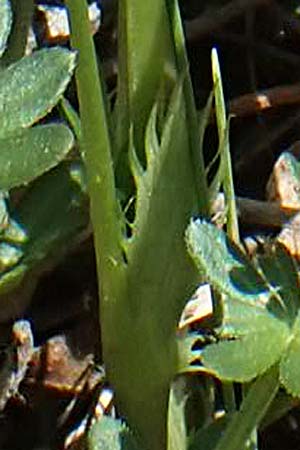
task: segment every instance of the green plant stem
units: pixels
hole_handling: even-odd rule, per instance
[[[234,391],[234,384],[232,383],[225,383],[225,381],[222,385],[223,396],[225,407],[227,413],[232,413],[236,411],[236,405]]]
[[[199,279],[186,253],[183,237],[189,217],[199,211],[196,193],[198,187],[193,178],[194,167],[189,146],[189,125],[180,81],[172,60],[174,50],[165,0],[157,0],[151,3],[134,0],[119,1],[120,13],[119,43],[124,43],[125,49],[119,56],[119,85],[115,124],[122,128],[122,134],[129,136],[129,129],[133,130],[132,143],[143,162],[143,149],[148,151],[147,167],[142,176],[139,163],[131,164],[136,176],[137,197],[134,226],[130,239],[121,236],[123,221],[119,218],[112,161],[111,139],[104,96],[99,83],[95,54],[91,39],[83,0],[69,0],[72,30],[72,46],[79,49],[79,63],[77,81],[80,109],[82,143],[87,168],[101,295],[100,307],[103,354],[108,377],[115,390],[118,409],[139,437],[140,448],[151,450],[165,450],[167,442],[167,412],[170,383],[177,371],[176,325],[185,300]],[[160,100],[157,93],[165,74],[165,64],[174,68],[174,78],[170,84],[172,95],[166,90],[167,109],[161,140],[158,140],[156,122],[149,121],[149,113]],[[127,163],[128,147],[121,145]],[[127,263],[123,263],[122,243]],[[114,138],[119,131],[113,129]]]
[[[145,127],[160,86],[163,80],[163,75],[166,69],[176,74],[174,63],[174,55],[169,26],[165,0],[156,0],[151,2],[136,0],[121,0],[119,4],[119,36],[122,37],[118,42],[118,97],[117,102],[121,116],[118,124],[127,134],[127,140],[130,126],[134,125],[135,143],[138,149],[143,149]]]
[[[183,88],[185,99],[187,106],[187,113],[190,132],[189,134],[190,142],[190,147],[194,164],[194,179],[196,180],[198,188],[198,198],[199,208],[203,214],[208,214],[209,207],[207,199],[209,199],[204,160],[200,136],[199,121],[197,114],[191,79],[188,75],[189,71],[189,64],[184,44],[185,41],[178,3],[176,0],[167,0],[168,9],[170,17],[170,21],[172,28],[173,37],[175,48],[176,63],[177,65],[178,73],[187,75],[184,78]]]
[[[80,119],[77,113],[74,109],[73,107],[66,97],[62,97],[62,98],[59,105],[61,109],[62,113],[68,121],[70,125],[70,126],[74,133],[77,140],[80,141],[81,139],[81,124]]]
[[[81,145],[83,146],[86,165],[87,166],[91,205],[92,220],[96,234],[96,241],[100,240],[102,255],[98,257],[104,262],[103,267],[111,265],[107,263],[107,257],[116,264],[123,262],[119,242],[119,223],[117,211],[117,203],[111,149],[110,135],[107,114],[106,101],[99,75],[100,71],[97,65],[96,55],[89,25],[86,2],[82,0],[69,0],[67,3],[70,11],[72,28],[71,39],[72,47],[79,50],[79,61],[76,73],[77,90],[79,99],[82,137]]]
[[[258,427],[272,401],[277,393],[279,386],[279,375],[278,366],[276,365],[271,368],[263,375],[258,378],[253,384],[249,390],[241,406],[241,408],[234,416],[214,450],[240,450],[244,448],[246,442],[251,436],[254,429]]]
[[[228,209],[227,212],[227,232],[230,239],[239,245],[240,241],[235,198],[233,180],[231,158],[229,146],[228,125],[226,118],[226,109],[224,99],[221,75],[217,53],[216,49],[212,49],[212,69],[215,97],[215,102],[216,116],[219,138],[219,140],[224,142],[224,161],[223,184],[225,200],[225,203]]]
[[[80,110],[81,126],[81,144],[87,169],[88,181],[88,186],[90,197],[92,222],[93,226],[99,279],[101,280],[100,290],[103,303],[109,301],[114,302],[120,286],[119,281],[122,276],[123,260],[122,251],[120,243],[121,229],[118,211],[118,204],[116,196],[109,127],[105,93],[101,81],[101,72],[97,65],[96,55],[88,19],[87,5],[85,0],[68,0],[67,5],[70,11],[71,23],[71,43],[73,48],[79,50],[79,61],[76,73],[76,79]]]

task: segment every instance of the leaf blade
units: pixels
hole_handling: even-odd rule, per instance
[[[14,136],[6,138],[0,139],[0,165],[1,169],[0,176],[0,190],[8,190],[14,187],[26,184],[55,166],[62,160],[72,147],[74,140],[73,136],[69,128],[62,124],[53,124],[51,125],[41,125],[23,131]]]
[[[293,327],[293,338],[292,338],[286,353],[281,361],[280,366],[280,379],[282,383],[285,387],[288,392],[294,396],[300,396],[300,311],[298,314]]]
[[[228,381],[247,382],[264,372],[279,360],[286,346],[289,335],[289,329],[285,323],[266,315],[258,315],[256,319],[252,318],[251,328],[244,331],[244,335],[239,336],[236,340],[228,341],[222,341],[216,344],[212,344],[205,348],[202,354],[202,361],[205,367],[212,371],[220,379]]]
[[[251,263],[233,243],[231,243],[225,233],[212,224],[202,219],[192,220],[186,232],[186,241],[188,250],[200,272],[206,276],[208,280],[221,293],[227,294],[229,297],[240,299],[245,302],[254,302],[257,306],[266,304],[269,297],[269,291],[264,281]]]
[[[38,51],[31,55],[24,57],[16,63],[1,72],[0,77],[0,138],[8,135],[20,128],[24,128],[28,127],[47,114],[55,105],[63,93],[71,77],[75,64],[75,53],[65,49],[56,47],[58,48],[45,49]]]

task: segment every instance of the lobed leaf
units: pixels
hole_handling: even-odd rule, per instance
[[[288,392],[294,396],[300,397],[300,310],[293,326],[293,329],[290,343],[286,352],[280,363],[280,378],[282,383],[285,387]]]
[[[87,229],[89,223],[88,208],[88,198],[85,192],[85,175],[83,166],[75,162],[63,162],[54,170],[41,177],[32,184],[24,196],[23,201],[14,213],[22,227],[26,230],[28,239],[23,246],[24,254],[23,262],[30,267],[40,268],[43,262],[53,259],[59,260],[83,231]],[[45,199],[42,203],[40,198]]]
[[[0,322],[4,322],[21,315],[29,302],[39,277],[43,274],[46,266],[47,270],[61,260],[70,249],[83,238],[86,237],[89,223],[88,204],[88,198],[85,192],[84,167],[80,164],[73,161],[61,163],[58,167],[35,180],[26,191],[22,200],[11,213],[15,220],[10,217],[10,225],[3,235],[3,239],[22,251],[22,257],[18,263],[8,271],[0,272]]]
[[[257,305],[261,304],[263,306],[267,303],[270,294],[265,282],[258,272],[237,246],[230,242],[225,233],[212,224],[204,220],[199,219],[192,220],[186,232],[186,241],[189,252],[198,268],[219,292],[226,294],[230,297],[240,299],[245,302],[253,302]]]
[[[121,310],[126,307],[126,320],[114,346],[117,350],[108,356],[114,360],[113,367],[118,367],[115,385],[122,386],[122,401],[119,393],[119,400],[131,407],[126,417],[130,421],[137,423],[136,427],[145,438],[149,431],[149,422],[142,410],[142,405],[146,402],[148,406],[147,410],[151,418],[152,448],[162,448],[165,440],[164,435],[166,428],[163,424],[166,416],[167,397],[163,392],[176,372],[178,365],[175,357],[177,350],[174,334],[183,306],[184,299],[188,297],[191,289],[200,279],[187,255],[183,240],[184,232],[190,216],[198,210],[197,193],[193,176],[193,168],[189,148],[189,137],[186,125],[186,111],[181,82],[175,85],[160,131],[158,131],[155,106],[148,123],[145,139],[145,162],[140,162],[140,149],[135,141],[136,154],[131,147],[130,154],[130,162],[136,186],[135,217],[131,226],[132,234],[124,243],[127,264],[126,271],[126,291],[120,299]],[[136,342],[140,341],[143,335],[141,351],[136,352]],[[124,390],[124,378],[131,388]],[[157,397],[161,398],[161,407],[157,408]],[[126,339],[129,329],[132,339]],[[140,375],[135,377],[137,369]],[[137,394],[132,396],[132,390]]]
[[[75,64],[75,53],[63,48],[51,48],[49,49],[43,49],[23,58],[0,73],[0,137],[4,137],[19,129],[28,127],[47,114],[56,104],[63,93],[71,77]]]
[[[265,246],[263,255],[257,255],[257,263],[259,268],[274,294],[273,301],[268,304],[268,309],[291,325],[292,325],[297,315],[300,306],[299,289],[299,279],[295,262],[291,256],[282,245],[278,244]]]
[[[16,135],[0,139],[0,190],[6,190],[28,183],[59,163],[66,155],[72,147],[74,140],[72,133],[64,124],[52,124],[50,125],[41,125],[26,130],[20,131]]]
[[[234,340],[221,342],[207,346],[203,351],[202,356],[202,361],[205,367],[219,378],[228,381],[247,382],[264,372],[281,358],[282,353],[286,347],[289,335],[289,329],[287,325],[277,319],[270,316],[267,318],[259,315],[252,319],[252,325],[253,331],[245,330],[245,334],[238,337]]]
[[[163,158],[162,152],[160,150],[158,140],[156,127],[157,115],[157,105],[154,105],[150,115],[146,130],[145,139],[145,150],[147,166],[147,170],[144,170],[140,162],[134,146],[133,140],[131,140],[129,150],[129,158],[130,166],[135,183],[137,187],[136,204],[135,208],[136,210],[134,223],[132,225],[133,240],[137,240],[143,231],[143,227],[147,227],[147,217],[149,213],[149,209],[152,202],[152,193],[157,182],[156,178],[160,168],[158,165]],[[160,160],[158,157],[159,151],[160,153]],[[129,244],[132,245],[133,241]]]
[[[242,336],[249,333],[255,333],[258,319],[263,325],[263,321],[273,320],[274,318],[272,314],[267,309],[253,303],[248,303],[241,299],[232,298],[226,295],[222,295],[222,299],[223,317],[220,335],[225,337],[229,336],[231,337]]]
[[[0,58],[4,52],[6,48],[7,40],[11,29],[12,19],[12,15],[11,8],[9,0],[0,0]]]

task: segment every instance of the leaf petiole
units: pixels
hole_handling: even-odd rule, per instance
[[[241,406],[240,410],[236,412],[214,450],[240,450],[244,448],[246,443],[254,429],[258,427],[265,414],[276,394],[280,385],[278,365],[277,364],[272,367],[255,381],[250,388]]]

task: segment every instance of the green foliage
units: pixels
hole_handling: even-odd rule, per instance
[[[28,127],[46,115],[56,104],[63,93],[69,81],[75,65],[75,53],[62,48],[56,48],[39,50],[31,55],[24,57],[1,72],[0,81],[0,137],[4,137],[22,128]]]
[[[82,165],[78,162],[74,161],[62,164],[54,170],[46,174],[31,184],[20,203],[15,208],[11,210],[7,218],[7,223],[3,226],[0,245],[6,245],[6,252],[0,256],[0,263],[2,267],[0,274],[0,321],[5,321],[20,314],[30,299],[40,275],[62,259],[64,255],[85,236],[89,224],[88,207],[88,198],[85,192],[85,176]],[[3,265],[3,258],[6,262],[12,251],[19,255],[18,261],[10,257],[9,264]]]
[[[63,159],[73,144],[73,136],[66,127],[60,124],[54,124],[50,127],[37,125],[34,129],[27,129],[32,125],[47,114],[56,104],[62,95],[71,77],[75,63],[75,53],[61,48],[39,50],[30,56],[25,56],[18,61],[1,70],[0,75],[0,133],[1,167],[0,189],[5,190],[26,183],[39,176],[56,165]],[[1,1],[1,25],[0,47],[3,52],[6,47],[11,25],[11,8],[9,2]]]
[[[291,363],[295,358],[292,342],[297,341],[298,336],[294,329],[298,308],[291,292],[297,289],[295,277],[274,277],[278,266],[268,256],[254,264],[224,234],[206,222],[192,222],[187,233],[187,244],[200,273],[196,273],[187,258],[182,239],[190,215],[206,214],[208,210],[208,193],[202,159],[197,156],[209,118],[213,96],[215,101],[221,163],[211,186],[212,197],[223,186],[229,206],[228,225],[231,237],[238,243],[238,235],[228,141],[228,129],[217,57],[213,51],[214,91],[198,125],[187,67],[182,31],[176,2],[159,0],[150,5],[136,0],[119,1],[119,57],[117,98],[112,112],[109,106],[90,34],[84,0],[69,0],[73,33],[72,46],[80,52],[77,80],[81,122],[80,141],[86,164],[100,285],[100,311],[103,351],[107,373],[116,393],[118,411],[125,417],[138,439],[139,446],[144,449],[185,449],[188,443],[184,421],[185,399],[183,391],[169,390],[177,371],[185,369],[200,370],[186,366],[200,353],[204,371],[226,380],[247,382],[257,378],[251,387],[239,413],[234,413],[223,435],[216,445],[217,450],[241,449],[261,420],[277,391],[280,376],[287,389],[296,391],[287,375],[297,371]],[[222,297],[223,320],[210,344],[203,350],[190,351],[186,348],[199,338],[190,336],[180,341],[176,335],[176,326],[185,300],[204,275]],[[96,448],[102,437],[95,437],[91,448]],[[111,445],[120,445],[119,437]],[[282,254],[280,265],[287,256]],[[290,307],[286,299],[293,300]],[[121,191],[122,203],[117,194]]]
[[[40,266],[44,261],[49,262],[50,257],[59,259],[73,242],[75,243],[79,235],[86,230],[89,221],[88,214],[88,198],[85,192],[85,180],[83,168],[79,162],[74,161],[62,164],[54,171],[45,175],[34,183],[25,196],[21,205],[12,213],[17,217],[29,236],[24,247],[25,254],[23,262],[30,265]],[[36,206],[38,201],[41,196],[45,201],[40,204],[38,208]],[[68,214],[64,213],[68,210]]]
[[[247,382],[267,371],[269,367],[279,363],[280,380],[288,392],[296,396],[300,395],[299,367],[300,361],[298,280],[293,270],[287,270],[293,266],[287,254],[281,248],[271,251],[269,255],[257,258],[256,267],[239,253],[223,232],[205,221],[196,220],[191,222],[186,237],[189,250],[199,268],[210,280],[222,296],[223,310],[223,322],[218,332],[220,342],[207,346],[202,352],[201,361],[208,370],[223,380],[232,381]],[[284,261],[285,265],[283,273],[278,272],[278,268]]]
[[[293,327],[291,332],[288,338],[289,340],[289,344],[286,349],[286,351],[281,360],[280,365],[280,379],[282,383],[286,388],[288,392],[294,396],[300,397],[300,334],[300,311],[299,311]]]
[[[227,211],[227,215],[228,235],[235,243],[239,243],[239,233],[237,219],[237,214],[235,200],[233,181],[229,143],[229,126],[228,121],[226,118],[226,112],[220,68],[216,49],[212,49],[212,65],[213,89],[215,102],[217,127],[218,131],[219,145],[218,153],[220,156],[220,163],[213,184],[215,184],[218,189],[219,184],[223,186]],[[216,195],[219,191],[217,189]]]
[[[0,53],[7,51],[1,60],[0,83],[0,160],[1,167],[0,182],[1,195],[0,264],[0,322],[7,320],[20,314],[29,302],[41,273],[59,260],[88,225],[88,204],[85,192],[83,169],[79,163],[71,162],[49,172],[63,160],[74,144],[74,136],[64,123],[35,124],[41,119],[57,104],[71,78],[75,64],[75,53],[62,48],[54,48],[37,51],[33,54],[16,60],[15,56],[25,47],[16,41],[27,36],[26,25],[23,31],[24,36],[14,36],[8,45],[8,38],[11,31],[12,17],[11,5],[9,1],[0,1]],[[31,184],[16,206],[3,192],[30,182]],[[29,24],[31,4],[23,2],[21,11],[27,14]],[[8,53],[11,56],[2,63]],[[15,46],[13,53],[10,45]],[[9,60],[13,60],[14,64],[9,64]]]
[[[278,373],[278,367],[275,365],[268,370],[253,383],[248,390],[247,395],[243,401],[239,410],[233,414],[227,427],[219,439],[217,444],[214,448],[214,450],[239,450],[248,447],[252,439],[252,447],[256,448],[252,438],[254,430],[258,427],[272,402],[279,388]]]
[[[21,131],[8,137],[0,138],[0,163],[1,167],[0,180],[0,185],[2,190],[8,190],[14,187],[30,182],[46,171],[55,166],[63,159],[73,146],[74,142],[73,136],[68,127],[62,124],[52,124],[50,125],[43,125]]]
[[[120,420],[112,418],[105,416],[93,424],[88,434],[88,446],[89,450],[139,450],[130,431],[126,425]]]
[[[205,450],[214,450],[221,436],[224,432],[230,421],[230,416],[227,415],[215,421],[210,423],[197,431],[193,437],[192,435],[191,441],[188,448],[190,450],[203,450],[203,445],[205,442]]]
[[[85,1],[68,1],[71,14],[73,46],[80,51],[77,81],[82,127],[81,141],[87,167],[89,189],[101,292],[100,310],[103,350],[108,376],[116,391],[119,409],[138,436],[142,448],[164,449],[167,444],[167,412],[170,383],[178,369],[176,327],[184,302],[199,279],[186,254],[183,239],[185,227],[191,215],[208,209],[205,189],[201,190],[206,183],[205,173],[197,170],[200,166],[198,147],[200,140],[198,124],[191,121],[196,115],[185,59],[183,37],[176,3],[159,0],[151,4],[134,0],[120,1],[119,34],[119,88],[113,117],[110,113],[95,62],[95,55],[86,18]],[[116,180],[132,207],[129,215],[121,211],[116,188]],[[116,163],[116,173],[113,172],[113,157]],[[126,235],[126,223],[130,232]],[[128,174],[128,163],[132,174]],[[120,185],[119,179],[126,180]],[[135,187],[131,182],[133,175]],[[121,317],[122,326],[118,325]]]
[[[270,316],[262,315],[257,317],[248,317],[252,325],[248,328],[248,321],[240,322],[240,333],[235,333],[235,322],[232,326],[232,336],[230,336],[231,341],[222,341],[214,345],[210,345],[205,348],[202,354],[201,360],[206,368],[211,369],[220,378],[225,381],[231,381],[246,382],[250,381],[257,376],[263,373],[280,359],[286,346],[289,335],[287,326]],[[242,307],[240,313],[243,314]],[[245,325],[242,330],[243,323]]]
[[[254,303],[254,302],[263,307],[269,296],[269,292],[264,280],[258,272],[248,260],[237,246],[230,241],[227,236],[216,227],[207,222],[198,220],[200,221],[192,221],[187,232],[187,243],[188,249],[200,271],[205,274],[209,282],[221,292],[231,297]]]

